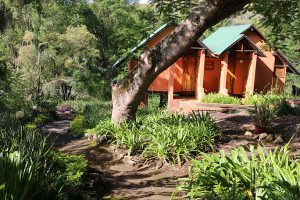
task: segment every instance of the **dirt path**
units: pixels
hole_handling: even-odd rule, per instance
[[[134,164],[130,161],[121,161],[117,158],[120,153],[114,153],[113,147],[108,145],[99,146],[85,138],[78,138],[69,133],[70,120],[61,120],[46,124],[42,128],[43,132],[48,134],[52,137],[57,137],[55,144],[55,148],[61,152],[75,154],[84,155],[88,161],[89,173],[88,182],[93,182],[92,186],[88,187],[87,193],[92,195],[85,199],[99,199],[105,195],[104,199],[147,199],[159,200],[170,199],[176,187],[176,182],[177,178],[187,176],[187,170],[189,163],[182,167],[176,167],[165,165],[158,170],[156,164],[149,165],[142,163]],[[211,114],[220,127],[224,135],[223,139],[217,142],[217,150],[223,149],[227,154],[232,148],[240,146],[257,145],[257,140],[245,137],[243,133],[247,130],[253,130],[254,126],[252,125],[249,113],[243,111],[236,113],[226,113],[218,112]],[[275,133],[288,134],[296,134],[300,138],[300,120],[300,116],[286,116],[275,119],[274,127]],[[300,139],[290,142],[290,146],[294,154],[300,155]],[[264,143],[265,148],[273,149],[277,146],[272,143]],[[181,199],[178,197],[173,197],[173,199]],[[288,142],[287,138],[284,143]],[[92,178],[96,176],[96,180]]]
[[[88,161],[88,165],[90,174],[101,174],[100,180],[87,192],[91,195],[85,199],[98,199],[105,195],[105,199],[147,199],[159,200],[170,199],[176,187],[176,182],[177,178],[187,176],[187,166],[176,167],[165,165],[162,168],[158,169],[156,164],[133,164],[130,162],[122,162],[117,159],[111,146],[99,146],[85,138],[78,138],[68,133],[70,121],[68,120],[61,120],[45,124],[42,128],[42,132],[53,138],[56,138],[54,147],[61,152],[80,155],[84,155]],[[175,197],[172,199],[180,199]]]

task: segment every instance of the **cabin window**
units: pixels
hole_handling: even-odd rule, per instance
[[[206,61],[205,64],[205,70],[213,70],[214,68],[214,61]]]
[[[275,66],[274,75],[279,78],[284,78],[285,76],[285,70],[284,66]]]

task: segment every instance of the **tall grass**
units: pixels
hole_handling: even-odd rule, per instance
[[[37,196],[43,196],[44,191],[46,191],[45,185],[37,184],[49,168],[49,165],[47,168],[45,158],[50,150],[50,146],[46,144],[46,139],[36,132],[19,129],[18,131],[12,131],[8,130],[4,131],[0,131],[0,194],[0,199],[24,199],[33,198]]]
[[[152,155],[169,162],[174,163],[180,164],[185,159],[198,155],[202,151],[212,150],[214,144],[214,140],[219,134],[218,128],[210,116],[202,113],[198,115],[194,114],[190,118],[180,115],[168,115],[162,116],[162,118],[158,120],[154,118],[148,125],[148,129],[150,133],[149,136],[151,139],[146,150],[144,154],[147,155]]]
[[[81,178],[86,168],[86,160],[80,156],[72,155],[67,155],[55,152],[51,149],[52,145],[40,133],[34,130],[21,127],[16,130],[0,130],[0,200],[44,199],[68,199],[68,191],[75,186],[80,186]]]
[[[179,187],[180,190],[187,191],[188,198],[193,199],[268,199],[285,199],[289,200],[296,199],[300,196],[300,162],[290,159],[290,152],[287,145],[268,152],[259,146],[256,151],[253,146],[250,146],[249,153],[242,147],[231,150],[230,155],[225,155],[224,151],[220,151],[220,153],[208,154],[202,152],[203,160],[194,160],[193,163],[189,178],[181,179],[182,183]]]

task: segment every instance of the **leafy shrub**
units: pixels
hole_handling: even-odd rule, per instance
[[[76,116],[73,120],[72,122],[71,120],[70,126],[72,133],[77,135],[81,135],[83,134],[85,130],[84,123],[84,117],[81,115]]]
[[[182,163],[183,159],[193,156],[198,155],[200,151],[210,150],[213,146],[215,137],[219,136],[220,133],[216,125],[209,114],[195,114],[189,118],[181,115],[173,115],[163,112],[149,114],[151,115],[139,117],[136,122],[124,122],[119,125],[119,127],[115,127],[111,122],[107,120],[102,122],[90,131],[102,135],[110,135],[118,145],[129,149],[129,154],[133,154],[143,152],[142,154],[147,158],[151,157],[159,158],[166,161],[179,164]]]
[[[68,199],[70,188],[82,185],[82,175],[86,170],[87,162],[82,156],[72,155],[68,155],[51,151],[51,143],[49,144],[46,140],[39,132],[21,128],[16,131],[7,130],[5,131],[0,131],[0,200],[13,199],[11,200],[28,199]]]
[[[258,146],[257,153],[252,145],[250,148],[250,156],[243,147],[231,150],[230,155],[226,156],[223,150],[219,153],[210,154],[202,153],[203,159],[201,160],[194,160],[193,163],[189,178],[180,179],[181,183],[179,190],[183,191],[187,191],[190,199],[238,199],[297,199],[300,194],[300,179],[298,178],[300,175],[300,162],[290,159],[290,153],[287,145],[269,152]]]
[[[183,159],[186,159],[192,156],[198,155],[200,151],[206,151],[213,148],[214,142],[215,137],[219,136],[220,133],[216,125],[208,113],[204,114],[194,114],[191,118],[187,118],[181,115],[168,115],[164,116],[160,119],[155,119],[147,125],[149,132],[150,141],[146,150],[145,153],[146,154],[154,155],[166,161],[173,163],[181,164]]]
[[[84,116],[84,124],[85,128],[92,128],[96,126],[99,122],[110,118],[111,114],[111,102],[101,101],[97,100],[85,101],[78,100],[74,101],[68,101],[64,103],[64,105],[68,105],[72,107],[77,113],[83,116]]]
[[[15,114],[12,114],[8,112],[0,112],[0,130],[3,129],[15,129],[19,127],[20,125],[20,121],[16,119]]]
[[[241,104],[241,99],[232,96],[219,94],[215,93],[210,93],[206,95],[205,95],[202,100],[202,102],[207,103],[214,103],[231,104]]]
[[[43,180],[45,176],[47,176],[46,172],[51,168],[47,165],[46,158],[49,152],[50,146],[46,144],[46,139],[44,138],[38,133],[34,131],[29,131],[24,129],[20,129],[17,131],[0,131],[0,199],[31,199],[35,197],[40,197],[44,196],[44,192],[47,191],[47,187]]]
[[[75,155],[65,154],[57,152],[52,151],[50,156],[53,169],[57,169],[54,173],[51,178],[54,180],[50,181],[54,184],[51,187],[58,189],[63,189],[66,193],[71,188],[75,186],[81,186],[82,184],[82,177],[85,172],[86,172],[87,162],[85,158],[83,156],[79,155]]]
[[[289,115],[287,114],[296,115],[300,115],[300,108],[296,107],[291,107],[287,101],[285,100],[287,99],[282,99],[278,105],[276,106],[275,111],[277,114],[278,115]]]
[[[284,98],[284,97],[279,95],[273,91],[269,91],[268,93],[264,94],[258,94],[248,95],[247,98],[243,99],[243,104],[250,105],[255,105],[255,104],[259,105],[263,104],[278,105]]]
[[[252,121],[257,125],[264,127],[269,127],[274,118],[276,113],[275,108],[271,105],[264,103],[265,104],[256,105],[255,103],[255,108],[253,113],[251,115]]]

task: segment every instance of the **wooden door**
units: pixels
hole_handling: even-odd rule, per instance
[[[230,59],[228,65],[227,77],[226,82],[226,87],[228,91],[229,94],[233,94],[234,82],[235,78],[236,80],[235,70],[236,64],[236,60],[232,59]]]
[[[196,71],[197,57],[186,56],[184,57],[183,58],[183,76],[182,87],[182,91],[195,91],[196,73]]]

